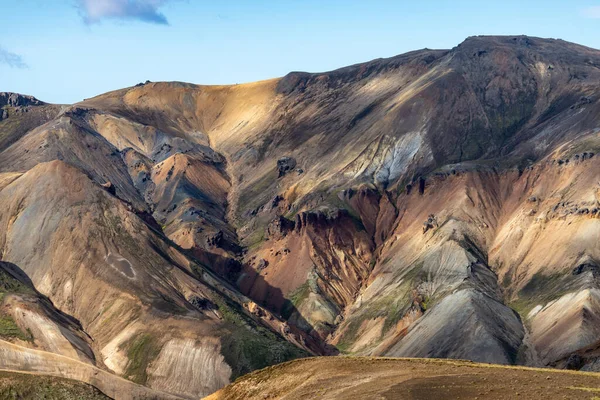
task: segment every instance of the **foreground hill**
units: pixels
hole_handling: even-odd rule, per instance
[[[510,367],[461,361],[453,361],[434,359],[404,359],[331,357],[299,360],[256,371],[237,380],[232,384],[210,396],[204,400],[304,399],[315,398],[327,400],[352,398],[357,399],[411,400],[442,399],[546,399],[550,398],[573,399],[596,399],[600,391],[600,374]]]
[[[203,86],[184,83],[147,83],[97,96],[74,105],[50,105],[28,96],[0,93],[0,257],[5,271],[20,283],[1,301],[9,335],[0,339],[13,358],[0,358],[0,368],[32,368],[23,360],[33,360],[38,371],[74,378],[73,371],[100,372],[104,386],[121,377],[158,392],[185,398],[203,397],[251,371],[301,356],[346,354],[377,356],[457,358],[483,362],[600,370],[600,101],[600,51],[559,40],[512,36],[508,37],[472,37],[450,50],[422,50],[319,74],[292,73],[280,79],[233,86]]]

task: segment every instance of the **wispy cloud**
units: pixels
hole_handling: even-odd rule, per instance
[[[582,9],[581,13],[584,17],[596,19],[600,19],[600,5],[598,6],[592,6]]]
[[[20,55],[10,52],[2,47],[0,45],[0,64],[5,64],[12,68],[25,69],[29,66],[25,63]]]
[[[159,24],[168,25],[168,21],[165,15],[160,12],[158,9],[170,0],[77,0],[80,11],[85,23],[90,24],[98,23],[105,19],[130,20],[139,20],[145,22]]]

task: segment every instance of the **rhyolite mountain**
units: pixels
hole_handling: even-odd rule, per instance
[[[293,72],[282,78],[247,84],[224,86],[148,82],[69,105],[50,105],[28,96],[0,93],[0,259],[6,274],[21,282],[5,289],[0,313],[10,327],[8,334],[0,329],[0,350],[13,358],[0,357],[0,367],[15,369],[35,352],[40,361],[22,368],[71,377],[61,363],[77,362],[103,373],[106,387],[111,379],[139,393],[145,384],[148,395],[196,398],[207,395],[250,370],[308,355],[367,355],[456,358],[495,363],[600,370],[600,156],[600,51],[559,40],[511,36],[469,38],[451,50],[421,50],[319,74]]]

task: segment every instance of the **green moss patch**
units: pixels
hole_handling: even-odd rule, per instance
[[[288,319],[292,314],[295,309],[303,302],[307,299],[310,294],[310,284],[308,279],[305,283],[300,286],[289,295],[289,298],[284,305],[282,309],[282,315],[284,319]]]
[[[33,341],[33,336],[29,330],[25,333],[18,327],[12,317],[5,315],[0,315],[0,338],[7,339],[18,339],[26,341]]]
[[[33,341],[33,337],[30,331],[25,332],[19,328],[12,317],[1,312],[0,313],[0,338],[5,339],[18,339],[26,341]],[[28,294],[33,293],[33,290],[21,282],[14,278],[8,273],[0,267],[0,301],[1,303],[5,295],[12,294]]]
[[[575,289],[572,284],[574,280],[573,276],[569,274],[559,274],[545,275],[538,272],[531,279],[518,293],[518,298],[510,303],[509,306],[516,311],[523,317],[526,318],[530,311],[537,305],[544,305],[559,298]]]
[[[290,360],[308,356],[309,354],[280,337],[270,330],[258,324],[245,314],[236,304],[221,299],[217,302],[219,310],[227,324],[229,332],[221,337],[221,351],[226,361],[232,368],[232,380],[252,371]]]
[[[161,349],[157,341],[151,334],[143,333],[134,337],[124,344],[123,347],[127,349],[127,354],[129,361],[125,374],[126,377],[134,382],[141,384],[146,384],[148,379],[147,372],[147,367],[159,354]]]
[[[372,302],[364,305],[362,310],[354,316],[347,322],[347,326],[336,347],[341,352],[347,354],[352,346],[358,338],[358,332],[364,321],[380,318],[385,318],[382,333],[382,337],[400,321],[404,317],[411,307],[413,302],[412,293],[412,289],[416,287],[422,282],[427,280],[426,274],[423,270],[423,263],[419,262],[405,272],[402,277],[402,284],[392,292],[381,296]],[[430,309],[433,305],[435,299],[425,298],[422,307]]]
[[[34,293],[32,289],[13,277],[8,273],[0,267],[0,302],[3,298],[5,294],[27,294]]]

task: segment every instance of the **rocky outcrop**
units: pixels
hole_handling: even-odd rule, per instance
[[[430,214],[427,219],[423,224],[423,234],[424,234],[429,230],[439,226],[437,219],[434,214]]]
[[[291,157],[283,157],[277,160],[277,170],[278,168],[279,177],[281,177],[285,175],[289,172],[294,170],[295,169],[297,164],[295,159]]]
[[[267,228],[267,233],[268,237],[276,240],[281,239],[286,236],[289,232],[294,230],[295,226],[295,221],[290,220],[282,216],[279,216],[270,223]]]
[[[32,96],[24,95],[16,93],[4,92],[0,92],[0,108],[5,106],[14,107],[37,106],[46,104]]]

